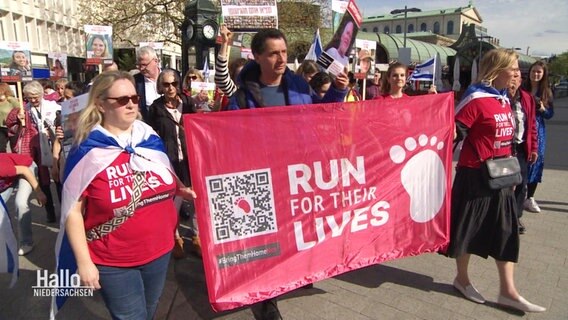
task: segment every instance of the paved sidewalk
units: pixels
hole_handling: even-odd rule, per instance
[[[486,260],[473,256],[470,265],[471,276],[477,288],[489,300],[484,306],[464,300],[453,288],[451,284],[455,274],[455,262],[436,253],[406,258],[358,270],[316,283],[313,289],[299,289],[279,297],[279,308],[285,320],[301,320],[416,319],[548,319],[553,320],[568,319],[568,191],[568,159],[564,141],[568,134],[568,97],[555,101],[556,117],[548,124],[547,165],[542,183],[538,188],[536,197],[543,210],[541,214],[525,213],[523,219],[528,231],[521,238],[520,260],[516,268],[516,283],[521,294],[532,302],[546,306],[549,311],[539,314],[529,314],[500,308],[495,302],[498,291],[498,275],[493,259]],[[52,225],[45,225],[45,212],[34,206],[33,229],[36,246],[30,254],[20,259],[20,277],[14,289],[6,289],[10,279],[5,275],[0,275],[0,320],[26,319],[48,319],[49,298],[33,297],[32,287],[36,280],[36,269],[54,270],[54,246],[57,229]],[[190,255],[185,259],[171,262],[165,290],[159,306],[156,319],[181,320],[218,319],[236,320],[253,318],[249,308],[223,313],[214,313],[209,306],[201,261]],[[92,298],[71,298],[59,314],[58,319],[110,319],[99,294]]]

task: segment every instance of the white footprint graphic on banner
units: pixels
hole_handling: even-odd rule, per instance
[[[444,147],[444,141],[438,141],[434,135],[430,138],[423,134],[421,134],[417,141],[412,137],[405,138],[404,147],[397,145],[392,146],[389,153],[392,161],[397,164],[401,164],[407,159],[401,172],[401,181],[403,186],[410,197],[410,215],[413,220],[420,223],[428,222],[434,218],[439,211],[444,201],[446,190],[446,175],[444,166],[442,160],[437,152]],[[408,159],[407,152],[413,151],[418,148],[424,149]]]

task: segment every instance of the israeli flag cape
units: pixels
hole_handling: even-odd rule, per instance
[[[166,184],[172,184],[174,177],[170,162],[164,150],[163,142],[151,127],[141,121],[137,120],[133,123],[131,144],[127,145],[99,125],[92,129],[86,140],[79,145],[71,149],[67,159],[64,171],[61,209],[60,230],[57,238],[55,251],[56,255],[56,273],[59,274],[60,270],[69,270],[69,274],[74,274],[77,269],[76,261],[65,231],[65,224],[72,208],[85,190],[98,173],[105,169],[125,150],[131,155],[129,164],[134,171],[150,171],[160,176]],[[68,297],[52,297],[50,319],[55,319],[55,315],[65,302]]]
[[[503,106],[505,103],[509,104],[509,100],[507,94],[507,88],[500,91],[489,85],[485,83],[477,83],[469,86],[465,92],[460,102],[457,106],[455,110],[455,114],[457,115],[461,109],[474,99],[492,97],[500,101]]]
[[[14,286],[17,280],[19,267],[18,265],[17,242],[12,227],[7,205],[0,196],[0,273],[12,273],[12,278],[10,284],[10,288]]]

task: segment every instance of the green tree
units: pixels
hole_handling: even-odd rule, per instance
[[[120,46],[134,46],[143,41],[151,41],[169,43],[181,45],[181,34],[180,27],[184,18],[183,14],[187,0],[78,0],[81,15],[80,23],[87,25],[108,25],[113,27],[113,41]],[[321,1],[307,0],[282,0],[277,2],[279,17],[279,28],[286,34],[289,44],[289,56],[292,60],[297,57],[302,59],[309,49],[315,30],[320,27],[321,17]],[[331,31],[320,28],[320,34],[324,43],[331,38]]]
[[[79,0],[79,7],[81,14],[80,23],[88,25],[109,25],[113,27],[113,38],[115,42],[123,44],[137,45],[140,41],[151,41],[177,44],[181,45],[179,25],[180,26],[183,20],[183,11],[185,7],[185,0],[96,0]]]
[[[568,52],[565,52],[561,54],[556,56],[551,57],[549,65],[549,70],[555,82],[556,81],[560,78],[563,78],[568,77]]]

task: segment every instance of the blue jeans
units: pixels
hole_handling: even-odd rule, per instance
[[[124,320],[129,319],[134,320],[153,319],[156,308],[164,286],[171,252],[168,253],[144,265],[133,267],[124,267],[126,268],[97,265],[99,272],[99,280],[101,287],[101,294],[110,313],[113,319],[117,319]]]

